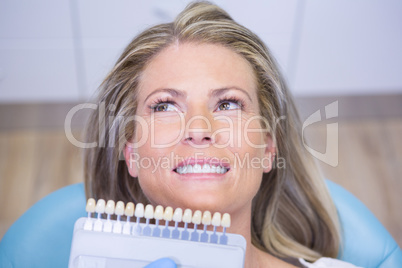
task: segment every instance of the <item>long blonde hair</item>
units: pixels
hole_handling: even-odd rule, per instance
[[[323,256],[336,257],[340,244],[339,224],[336,209],[331,199],[325,184],[312,156],[304,148],[301,133],[301,123],[292,98],[273,58],[263,42],[248,29],[238,24],[223,10],[209,2],[195,2],[187,6],[172,23],[158,25],[148,29],[133,39],[124,51],[112,70],[101,85],[98,99],[99,111],[92,114],[87,130],[87,142],[98,142],[96,147],[85,150],[85,179],[86,195],[90,197],[128,201],[147,202],[138,182],[130,176],[125,162],[120,160],[124,143],[132,137],[135,129],[134,123],[125,125],[122,132],[120,119],[136,115],[136,92],[141,73],[153,57],[165,48],[175,42],[187,42],[217,44],[228,48],[242,56],[249,62],[253,69],[256,77],[261,114],[267,121],[272,130],[271,134],[275,140],[279,157],[284,160],[287,168],[276,168],[264,175],[259,191],[253,201],[252,228],[252,241],[255,246],[279,258],[302,258],[313,261]]]

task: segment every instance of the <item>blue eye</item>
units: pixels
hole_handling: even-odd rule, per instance
[[[224,110],[230,110],[241,109],[242,106],[238,101],[234,100],[222,100],[224,101],[220,101],[218,106],[217,110],[221,111]]]

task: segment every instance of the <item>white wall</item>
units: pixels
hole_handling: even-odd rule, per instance
[[[298,47],[294,57],[295,69],[290,72],[292,85],[296,95],[304,95],[369,94],[388,93],[402,93],[402,1],[398,0],[375,1],[371,0],[341,0],[323,1],[317,0],[315,1],[306,1],[303,12],[303,18],[300,29],[300,37],[297,42]]]
[[[34,101],[63,99],[76,99],[80,94],[77,84],[74,56],[73,35],[70,20],[70,9],[67,1],[53,1],[49,0],[33,1],[0,1],[0,101]]]
[[[124,0],[113,1],[105,0],[63,0],[59,1],[45,0],[1,0],[0,5],[0,102],[49,101],[73,101],[89,99],[128,42],[145,27],[158,23],[171,21],[175,16],[189,1],[172,0],[168,1],[160,0],[156,1]],[[296,95],[376,94],[385,92],[402,93],[402,15],[402,1],[394,0],[351,0],[296,0],[246,1],[215,0],[238,21],[258,34],[271,48]]]

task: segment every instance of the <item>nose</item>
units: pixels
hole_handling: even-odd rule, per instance
[[[183,142],[200,148],[205,148],[209,146],[214,143],[212,135],[212,122],[208,116],[199,114],[194,116],[189,117],[186,121],[185,131],[184,136]]]

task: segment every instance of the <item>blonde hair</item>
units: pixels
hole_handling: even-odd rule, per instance
[[[336,257],[340,244],[339,223],[336,210],[325,184],[312,156],[304,148],[301,133],[301,123],[292,98],[273,58],[263,42],[248,29],[238,24],[223,10],[209,2],[197,2],[189,4],[177,17],[174,22],[155,26],[145,31],[132,40],[100,87],[98,103],[107,105],[93,113],[89,122],[87,134],[88,142],[97,141],[98,146],[85,150],[85,183],[87,196],[98,198],[143,202],[148,202],[137,181],[130,177],[126,164],[120,158],[125,142],[131,138],[135,129],[134,123],[121,126],[121,119],[135,115],[137,105],[136,100],[136,91],[142,72],[153,57],[162,50],[175,42],[187,42],[217,44],[225,47],[243,56],[250,64],[256,76],[261,116],[265,118],[272,130],[271,134],[276,142],[278,154],[286,164],[286,168],[276,168],[264,175],[259,191],[253,201],[252,224],[252,241],[255,246],[279,258],[302,258],[313,261],[323,256]]]

